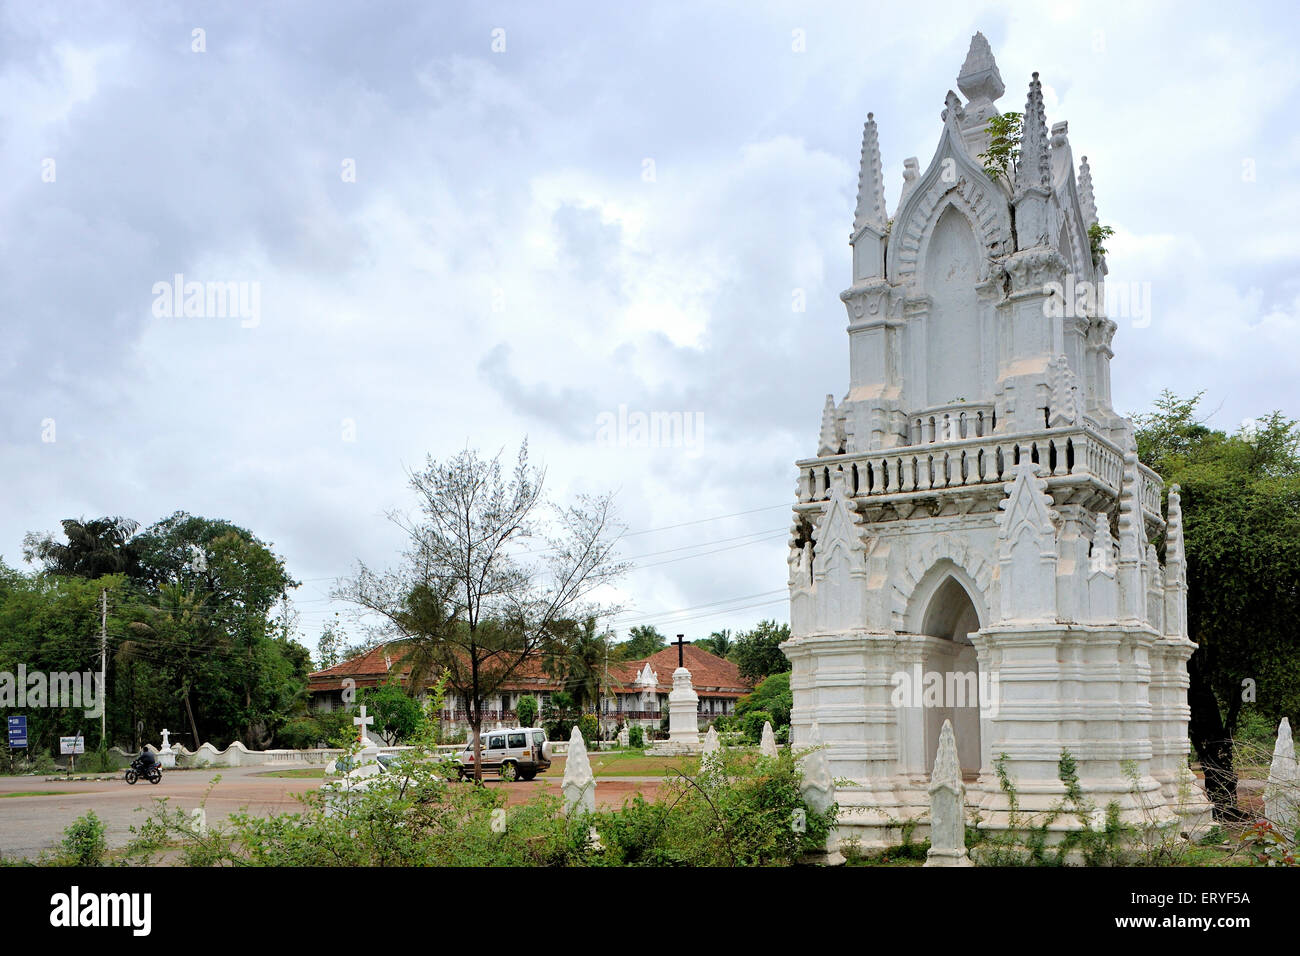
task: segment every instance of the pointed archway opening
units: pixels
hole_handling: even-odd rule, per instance
[[[956,576],[948,575],[933,592],[922,616],[921,632],[928,637],[940,639],[929,645],[925,666],[927,682],[933,689],[933,695],[928,693],[925,711],[925,752],[928,758],[927,769],[933,766],[943,720],[952,720],[963,776],[972,781],[978,776],[981,764],[980,709],[982,688],[976,651],[969,635],[981,627],[974,600]]]

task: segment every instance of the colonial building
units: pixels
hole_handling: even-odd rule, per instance
[[[657,728],[667,712],[667,697],[672,688],[671,675],[677,664],[677,648],[667,648],[641,660],[609,663],[602,691],[599,712],[603,732],[611,732],[623,723]],[[361,656],[309,675],[308,689],[313,709],[328,711],[343,707],[345,687],[357,689],[377,686],[395,677],[405,686],[409,670],[402,665],[399,654],[382,645]],[[702,729],[718,717],[733,713],[738,699],[751,692],[752,686],[742,679],[735,664],[688,643],[683,649],[684,659],[691,672],[699,701],[699,718]],[[544,674],[539,660],[533,659],[521,666],[506,684],[486,700],[485,720],[490,725],[515,722],[518,702],[524,696],[536,696],[544,708],[555,693],[564,689],[563,682]],[[440,718],[454,727],[465,726],[464,703],[447,698]]]
[[[848,313],[849,385],[840,402],[827,395],[815,456],[800,461],[789,556],[792,638],[782,647],[793,664],[793,740],[805,745],[817,724],[837,785],[841,832],[875,845],[889,840],[887,828],[928,819],[927,785],[944,719],[952,720],[970,808],[990,827],[1005,824],[1010,806],[998,780],[998,764],[1014,782],[1025,814],[1048,809],[1065,794],[1058,770],[1063,751],[1073,756],[1086,799],[1099,809],[1118,802],[1124,821],[1185,829],[1202,819],[1208,804],[1188,768],[1186,580],[1177,487],[1163,509],[1162,479],[1137,461],[1132,424],[1111,407],[1110,363],[1116,324],[1104,312],[1105,258],[1091,234],[1098,219],[1089,164],[1074,160],[1066,122],[1047,123],[1038,73],[1029,80],[1017,164],[991,176],[983,159],[1004,84],[985,38],[976,34],[953,91],[945,99],[938,144],[926,169],[907,159],[900,199],[888,212],[875,119],[867,114],[853,228],[851,285],[841,296]]]

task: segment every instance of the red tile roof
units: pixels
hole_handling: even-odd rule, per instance
[[[410,668],[400,663],[400,651],[380,645],[365,654],[308,675],[309,694],[342,689],[344,679],[351,678],[358,687],[376,686],[393,676],[404,682]],[[741,678],[735,664],[688,643],[683,649],[684,662],[691,675],[695,691],[711,697],[739,698],[751,692],[753,686]],[[635,693],[641,691],[635,679],[648,661],[658,680],[657,692],[666,694],[672,690],[672,673],[677,668],[677,647],[668,647],[647,658],[623,662],[611,662],[609,669],[614,686],[610,689],[617,693]],[[511,692],[553,692],[562,688],[562,683],[543,673],[540,657],[533,657],[521,664],[500,690]]]

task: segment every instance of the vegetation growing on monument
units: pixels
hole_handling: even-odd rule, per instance
[[[1166,390],[1148,414],[1137,417],[1138,456],[1170,484],[1180,485],[1187,564],[1189,634],[1199,647],[1189,661],[1190,738],[1205,771],[1207,790],[1219,819],[1238,818],[1233,740],[1246,707],[1254,707],[1274,728],[1284,715],[1294,719],[1300,710],[1300,634],[1294,625],[1300,612],[1300,426],[1276,411],[1231,434],[1207,427],[1199,416],[1200,394],[1183,399]]]
[[[1115,231],[1112,227],[1102,225],[1094,221],[1088,228],[1087,232],[1089,240],[1092,260],[1095,267],[1107,253],[1104,242],[1113,236]]]
[[[1005,112],[991,118],[986,127],[990,140],[987,150],[979,155],[987,175],[996,182],[1001,177],[1009,187],[1013,185],[1016,167],[1019,159],[1023,117],[1019,112]]]

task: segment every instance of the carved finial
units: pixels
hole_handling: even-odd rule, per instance
[[[958,125],[965,115],[965,111],[961,103],[960,97],[953,91],[949,90],[946,95],[945,100],[945,108],[941,113],[941,118],[945,123],[951,121]]]
[[[903,175],[904,183],[901,190],[898,208],[901,209],[909,194],[915,186],[919,175],[919,162],[917,157],[910,157],[904,160]]]
[[[1185,572],[1185,554],[1180,492],[1180,486],[1175,484],[1170,487],[1168,498],[1166,540],[1166,567],[1168,576],[1171,581],[1181,581]]]
[[[1021,194],[1028,190],[1038,188],[1046,189],[1050,182],[1050,162],[1046,121],[1039,75],[1036,71],[1032,76],[1022,122],[1021,147],[1016,176],[1016,194]]]
[[[843,440],[836,410],[836,404],[832,395],[828,394],[824,408],[819,440],[818,456],[836,455],[841,453],[843,446]]]
[[[1147,543],[1144,520],[1140,509],[1139,486],[1140,478],[1135,442],[1130,434],[1124,459],[1122,486],[1119,501],[1119,541],[1121,562],[1140,563],[1146,551]]]
[[[1090,570],[1114,576],[1115,568],[1114,538],[1111,533],[1109,515],[1105,512],[1100,512],[1094,515],[1095,521],[1090,559]]]
[[[1091,172],[1087,156],[1082,156],[1080,164],[1078,178],[1078,189],[1081,208],[1085,222],[1085,226],[1090,227],[1098,222],[1097,210],[1095,205],[1094,190]]]
[[[865,124],[861,151],[859,180],[854,225],[855,233],[865,225],[871,225],[883,233],[887,218],[884,194],[883,172],[879,148],[877,129],[873,114],[869,113]]]
[[[999,98],[1006,91],[987,39],[978,31],[972,38],[966,59],[957,78],[958,88],[972,102],[991,102]]]
[[[1049,422],[1050,427],[1059,427],[1074,424],[1078,419],[1077,382],[1066,355],[1062,352],[1051,363],[1051,383],[1052,387],[1051,412]]]

